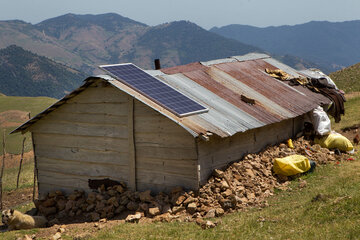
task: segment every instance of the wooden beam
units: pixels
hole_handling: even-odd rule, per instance
[[[135,148],[134,129],[134,101],[133,97],[129,96],[128,107],[128,128],[129,154],[129,186],[131,190],[136,191],[136,152]]]
[[[201,177],[201,166],[199,158],[199,152],[198,145],[199,139],[197,136],[195,139],[194,137],[194,141],[196,152],[196,157],[197,155],[196,161],[197,165],[196,170],[197,180],[196,189],[197,191],[200,187]]]
[[[3,182],[2,182],[4,170],[5,164],[6,149],[5,151],[6,146],[5,133],[5,128],[3,131],[3,143],[2,141],[3,151],[2,164],[1,168],[0,183],[0,208],[2,211],[3,207]]]
[[[21,172],[23,159],[24,154],[24,150],[26,138],[25,136],[23,139],[22,145],[22,149],[20,162],[19,167],[17,178],[16,190],[17,188],[18,190],[20,176]]]
[[[33,187],[33,201],[35,200],[36,190],[36,186],[38,189],[38,193],[39,191],[39,185],[38,174],[37,161],[35,145],[33,133],[31,133],[32,143],[34,155],[34,170]]]

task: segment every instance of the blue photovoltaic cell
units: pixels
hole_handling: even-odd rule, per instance
[[[136,66],[132,64],[122,64],[120,65],[113,65],[99,66],[103,69],[109,73],[117,79],[137,91],[179,116],[184,116],[189,115],[195,113],[206,112],[208,109],[199,104],[171,87],[150,75],[142,70]]]

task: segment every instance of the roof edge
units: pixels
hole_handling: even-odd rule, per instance
[[[21,125],[15,129],[11,132],[9,133],[11,134],[19,132],[25,133],[30,126],[34,124],[39,120],[62,105],[68,100],[77,95],[83,91],[91,84],[97,80],[101,79],[103,78],[97,77],[93,77],[93,76],[85,79],[83,84],[68,94],[66,95],[55,103],[50,106],[43,111],[39,113],[32,118]]]

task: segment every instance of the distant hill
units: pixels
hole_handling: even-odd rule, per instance
[[[360,92],[360,63],[358,63],[354,65],[344,69],[331,73],[330,76],[335,82],[339,88],[343,90],[348,93],[353,92]]]
[[[10,45],[15,44],[35,53],[63,63],[88,74],[98,74],[102,73],[96,65],[115,63],[132,62],[141,67],[147,69],[153,68],[153,62],[154,58],[160,58],[162,67],[169,67],[197,61],[203,61],[245,54],[251,52],[272,52],[260,47],[254,47],[252,43],[244,43],[207,31],[193,23],[186,21],[180,21],[163,24],[153,27],[144,24],[113,13],[94,15],[89,14],[85,15],[67,14],[46,20],[35,25],[18,20],[12,21],[0,21],[0,48],[4,48]],[[309,66],[318,67],[317,63],[287,54],[277,54],[281,60],[293,67]]]
[[[133,62],[144,68],[152,68],[154,58],[160,58],[163,66],[167,67],[202,60],[206,60],[257,51],[263,51],[258,48],[232,40],[227,39],[216,34],[208,32],[195,24],[185,21],[174,22],[152,27],[146,25],[113,13],[93,15],[80,15],[68,14],[44,21],[36,25],[36,28],[48,36],[54,37],[66,49],[78,54],[84,60],[95,65],[106,63]]]
[[[128,54],[132,49],[138,38],[144,34],[149,27],[142,23],[121,16],[113,13],[94,15],[89,14],[85,15],[68,14],[46,20],[33,26],[48,39],[54,41],[65,50],[75,54],[80,58],[75,61],[69,61],[72,66],[88,73],[92,73],[98,65],[106,63],[117,63],[132,60],[124,58],[124,55]],[[50,52],[45,56],[50,56]]]
[[[160,58],[163,67],[167,67],[202,60],[206,60],[243,54],[256,51],[263,52],[259,48],[228,39],[207,31],[192,23],[184,21],[175,22],[152,27],[113,13],[96,15],[84,15],[68,14],[46,20],[35,25],[19,21],[0,21],[0,48],[15,43],[23,48],[66,64],[89,74],[100,73],[96,66],[102,64],[132,62],[144,68],[153,68],[153,58]]]
[[[218,35],[205,30],[197,25],[187,21],[177,21],[150,28],[138,39],[131,52],[124,58],[131,59],[135,62],[144,61],[144,64],[149,68],[153,66],[153,59],[160,58],[162,67],[168,67],[176,65],[199,61],[204,61],[232,56],[245,54],[251,52],[264,52],[264,51],[256,47],[238,42],[238,41],[227,39]]]
[[[98,26],[109,32],[117,32],[122,31],[130,26],[138,26],[147,27],[147,25],[130,19],[114,13],[108,13],[106,14],[102,14],[96,15],[88,14],[84,15],[68,14],[46,20],[39,23],[34,26],[39,29],[46,32],[47,35],[53,36],[59,39],[64,38],[69,38],[69,33],[75,33],[67,30],[83,28],[90,28],[94,26]]]
[[[61,64],[55,62],[45,57],[37,55],[29,51],[27,51],[15,45],[12,45],[4,49],[0,49],[0,92],[8,96],[45,96],[57,98],[64,96],[67,92],[72,90],[79,85],[86,75],[78,71]]]
[[[285,26],[261,28],[244,25],[229,25],[218,28],[214,26],[210,31],[221,35],[228,38],[234,39],[247,44],[251,44],[277,55],[291,55],[299,57],[312,62],[324,68],[328,68],[331,72],[354,64],[358,62],[360,58],[360,20],[356,21],[338,22],[334,23],[325,21],[319,22],[314,21],[308,23],[291,26]]]
[[[89,64],[82,60],[80,56],[73,52],[65,48],[55,39],[51,37],[47,37],[44,32],[40,31],[36,26],[26,22],[17,20],[13,20],[9,21],[0,21],[0,49],[5,48],[11,45],[16,45],[21,47],[32,52],[40,55],[45,56],[59,62],[65,63],[77,69],[88,69],[90,68]]]

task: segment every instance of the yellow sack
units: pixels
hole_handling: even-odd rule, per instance
[[[315,137],[314,142],[320,145],[321,147],[330,149],[334,149],[336,148],[340,150],[340,151],[344,151],[344,152],[353,150],[353,146],[351,142],[345,137],[342,135],[341,134],[332,132],[328,135],[321,138],[316,138]]]
[[[275,158],[273,168],[274,172],[277,174],[288,176],[295,175],[295,174],[307,172],[311,167],[310,162],[306,157],[299,155],[292,155],[282,158]]]

